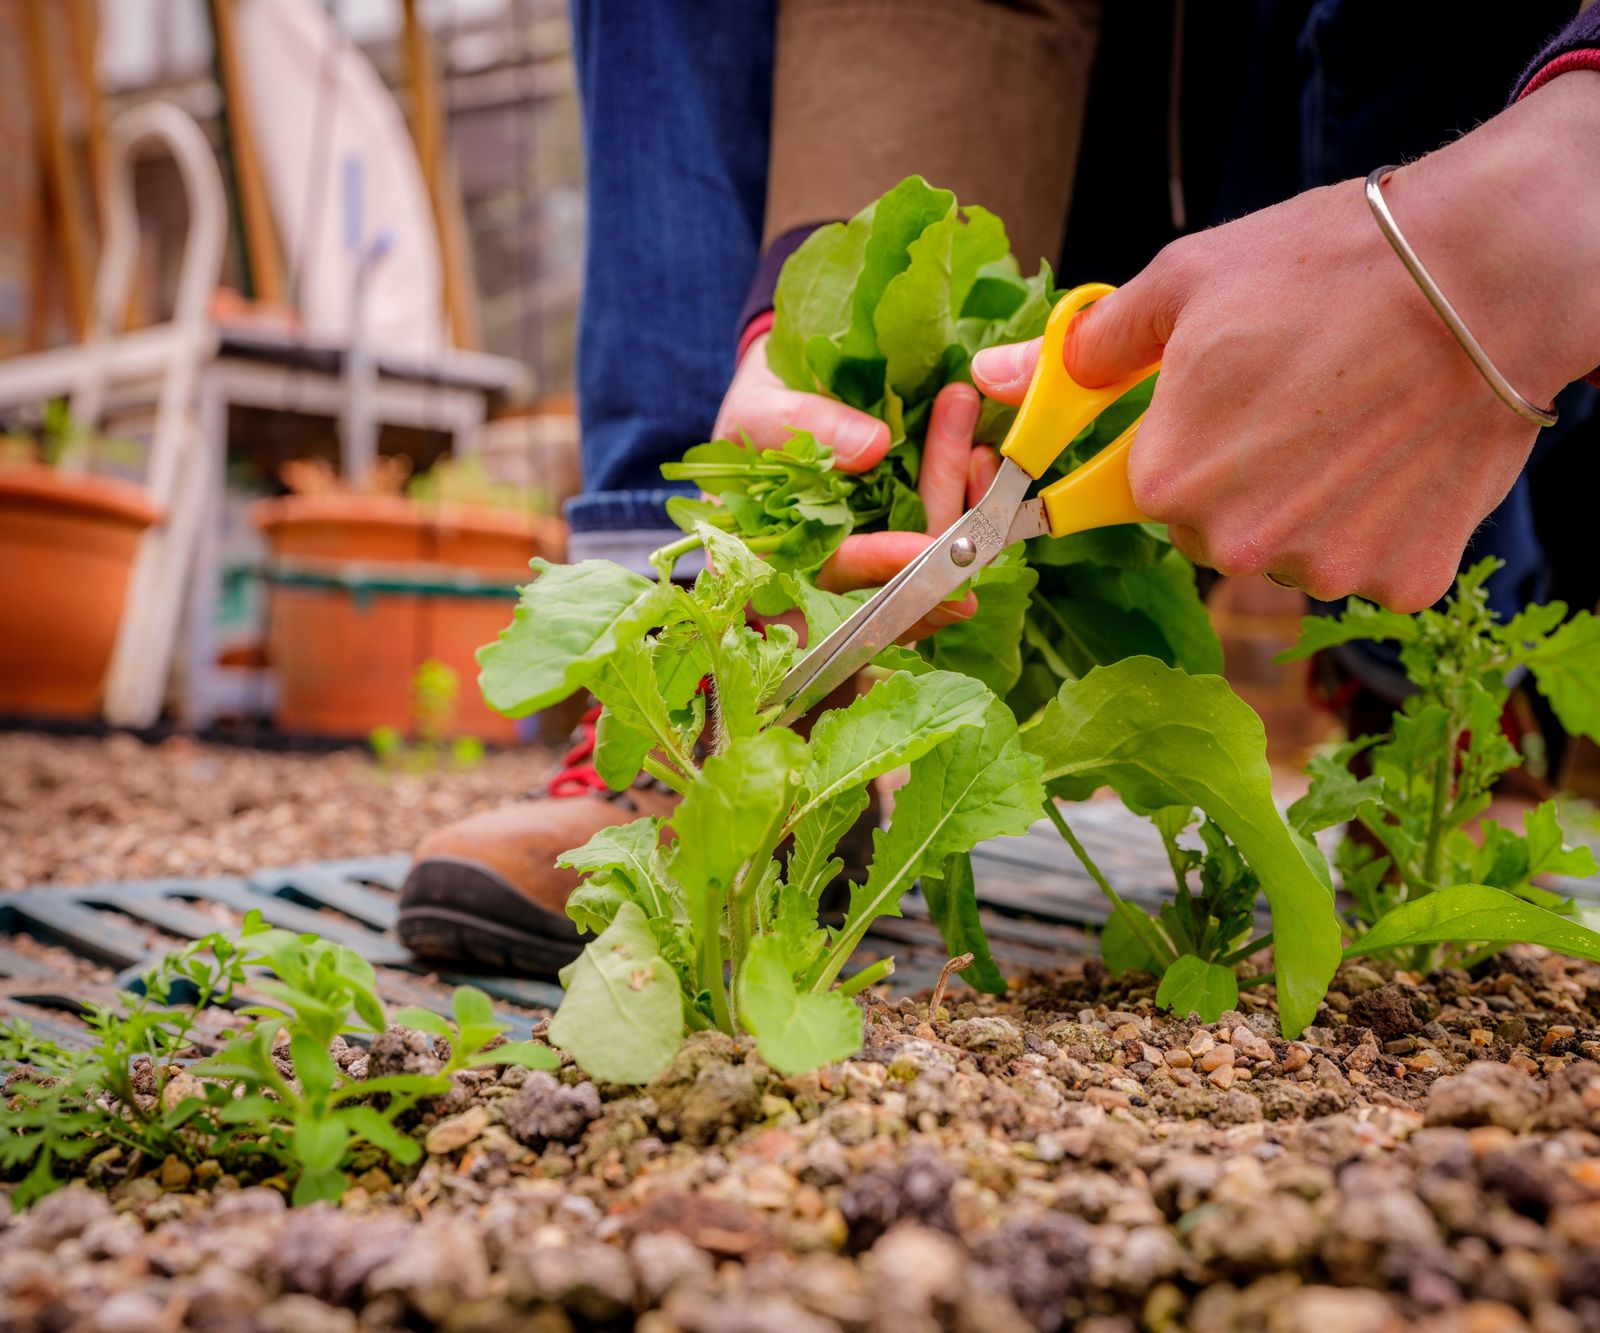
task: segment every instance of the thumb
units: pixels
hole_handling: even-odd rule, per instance
[[[1076,382],[1091,389],[1111,384],[1156,364],[1161,358],[1183,305],[1182,297],[1164,272],[1161,258],[1121,288],[1095,302],[1075,318],[1066,333],[1063,352],[1066,369]]]
[[[972,359],[970,369],[975,386],[989,398],[1008,405],[1020,405],[1028,389],[1040,352],[1042,337],[1027,342],[1001,345],[980,350]]]

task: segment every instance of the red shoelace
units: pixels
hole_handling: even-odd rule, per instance
[[[560,767],[547,784],[548,794],[554,798],[570,798],[606,792],[606,784],[594,766],[593,759],[596,743],[596,722],[602,709],[597,704],[581,718],[574,742],[564,756]]]

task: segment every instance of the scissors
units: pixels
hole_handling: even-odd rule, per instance
[[[1065,370],[1063,343],[1072,318],[1085,306],[1115,290],[1108,284],[1081,285],[1062,296],[1048,319],[1038,363],[1021,407],[999,450],[1003,461],[985,496],[796,664],[773,692],[772,700],[783,705],[776,725],[790,725],[849,678],[1014,543],[1046,534],[1059,537],[1107,526],[1147,521],[1134,502],[1128,479],[1128,456],[1143,414],[1090,461],[1026,499],[1031,483],[1041,477],[1078,433],[1112,403],[1159,368],[1159,362],[1105,387],[1090,389],[1076,383]]]

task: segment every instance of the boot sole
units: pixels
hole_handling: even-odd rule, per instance
[[[571,921],[536,905],[488,867],[463,858],[432,858],[414,864],[401,891],[397,933],[406,948],[421,959],[459,962],[551,980],[581,953],[584,944]]]

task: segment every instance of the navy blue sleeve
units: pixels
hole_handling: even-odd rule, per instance
[[[1569,68],[1594,68],[1590,59],[1569,59],[1579,53],[1589,53],[1600,50],[1600,3],[1591,6],[1576,17],[1539,52],[1524,70],[1518,80],[1511,100],[1515,101],[1549,79]]]

